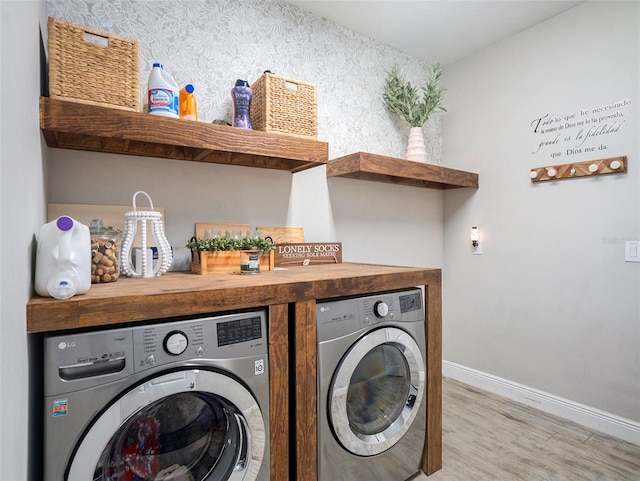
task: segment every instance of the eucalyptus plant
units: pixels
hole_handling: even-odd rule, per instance
[[[194,236],[185,246],[191,250],[208,251],[224,251],[247,250],[259,250],[261,254],[265,254],[275,249],[275,245],[271,238],[253,237],[245,237],[241,239],[226,238],[218,236],[206,239],[196,239]]]
[[[398,116],[412,127],[422,127],[434,112],[447,111],[441,104],[445,94],[446,90],[440,83],[442,72],[441,64],[437,63],[432,66],[431,76],[427,84],[420,89],[404,79],[399,70],[398,66],[394,65],[388,73],[383,92],[383,98],[388,111]],[[423,96],[419,95],[420,90]]]

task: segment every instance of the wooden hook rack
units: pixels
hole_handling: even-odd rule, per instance
[[[530,171],[530,176],[531,182],[538,182],[588,176],[593,176],[607,174],[627,173],[627,156],[615,157],[560,165],[532,168]]]

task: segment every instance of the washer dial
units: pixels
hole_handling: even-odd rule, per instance
[[[163,346],[166,352],[171,355],[179,355],[183,353],[186,349],[188,345],[188,340],[186,336],[183,332],[179,331],[171,331],[165,338],[163,342]]]

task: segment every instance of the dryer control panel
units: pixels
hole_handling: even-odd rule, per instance
[[[382,323],[424,322],[425,316],[423,304],[422,290],[418,288],[407,289],[407,290],[377,294],[359,297],[324,301],[317,303],[316,312],[318,341],[334,338],[345,335]]]

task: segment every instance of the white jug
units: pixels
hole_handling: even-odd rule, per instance
[[[37,245],[36,259],[35,290],[40,296],[64,299],[87,292],[91,286],[91,244],[89,227],[67,216],[63,216],[42,226],[39,233]]]
[[[180,92],[177,84],[168,72],[165,71],[163,65],[159,63],[154,63],[149,79],[148,84],[147,96],[149,113],[153,115],[165,116],[166,117],[180,118],[180,109],[179,102]]]

